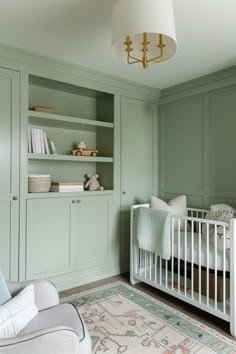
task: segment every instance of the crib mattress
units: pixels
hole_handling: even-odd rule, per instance
[[[195,232],[194,237],[194,264],[199,265],[199,253],[201,254],[201,266],[207,267],[207,247],[206,240],[202,238],[201,241],[201,248],[200,253],[199,250],[199,234]],[[215,247],[209,242],[209,268],[212,269],[223,270],[223,251],[218,249],[217,250],[217,263],[215,260]],[[180,249],[178,253],[178,236],[177,232],[175,232],[174,239],[174,255],[177,259],[179,254],[180,260],[185,260],[185,249],[184,245],[185,237],[185,233],[180,231]],[[192,263],[192,239],[191,234],[189,231],[187,234],[187,244],[186,261]],[[225,255],[225,270],[230,272],[230,250],[226,250]]]

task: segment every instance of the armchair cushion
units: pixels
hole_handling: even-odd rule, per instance
[[[11,299],[11,295],[9,291],[3,274],[1,270],[0,271],[0,305],[2,305],[7,302],[7,301]]]
[[[84,339],[85,335],[84,325],[82,320],[76,308],[72,304],[66,303],[61,304],[45,310],[39,312],[37,317],[36,317],[21,331],[20,335],[28,335],[28,334],[48,329],[50,328],[50,332],[54,328],[59,326],[66,327],[73,329],[77,334],[80,341]]]
[[[91,354],[91,351],[80,351],[80,343],[77,335],[71,328],[61,327],[57,327],[45,330],[28,334],[29,335],[20,335],[20,334],[16,337],[10,339],[0,340],[0,353],[5,354],[55,354]]]
[[[27,286],[31,284],[35,285],[34,286],[35,298],[35,302],[38,309],[38,311],[54,306],[58,304],[59,304],[59,298],[57,290],[54,285],[50,282],[46,280],[31,280],[33,281],[13,282],[8,282],[7,285],[10,292],[13,297],[17,294]]]
[[[91,339],[85,324],[79,314],[78,310],[71,304],[67,303],[59,304],[59,297],[56,289],[52,283],[44,280],[35,280],[37,281],[19,282],[21,283],[12,282],[8,283],[9,292],[14,296],[25,287],[30,284],[34,284],[35,290],[35,298],[39,313],[16,337],[7,339],[0,340],[0,353],[19,354],[55,354],[91,354],[92,349]]]
[[[37,315],[38,311],[34,301],[34,286],[31,284],[23,290],[15,297],[0,307],[0,339],[15,337],[33,318]]]

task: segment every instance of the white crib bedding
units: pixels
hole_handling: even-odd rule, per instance
[[[212,269],[223,270],[223,251],[218,249],[217,250],[217,268],[215,262],[215,247],[209,242],[209,268]],[[185,233],[180,231],[180,248],[179,253],[178,250],[178,232],[175,232],[174,237],[174,257],[178,258],[178,254],[181,260],[185,260],[185,249],[184,245],[185,237]],[[201,266],[207,267],[207,249],[206,240],[203,238],[201,238]],[[195,232],[194,237],[194,264],[199,265],[199,234]],[[192,262],[192,240],[191,233],[187,231],[187,247],[186,258],[187,262]],[[225,270],[230,272],[230,250],[226,250],[225,255]]]

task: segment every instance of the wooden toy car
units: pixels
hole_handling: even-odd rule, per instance
[[[76,150],[72,150],[72,155],[75,156],[97,156],[98,152],[98,150],[90,149],[80,149]]]

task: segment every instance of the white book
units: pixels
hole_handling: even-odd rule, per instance
[[[53,188],[58,188],[59,190],[63,190],[68,191],[66,190],[71,191],[69,190],[78,191],[82,191],[84,190],[83,186],[57,186],[59,187],[53,186]]]
[[[42,129],[39,129],[40,140],[41,152],[41,153],[45,154],[44,140],[43,133],[44,133]]]
[[[43,137],[44,143],[45,153],[48,154],[50,153],[49,150],[47,137],[45,132],[43,132]]]
[[[36,128],[34,128],[35,130],[35,137],[36,149],[36,153],[40,153],[42,152],[41,149],[40,134],[40,129]]]
[[[53,192],[83,192],[84,190],[84,188],[73,187],[67,188],[59,186],[51,186],[50,191]]]
[[[50,190],[54,192],[80,192],[84,191],[84,185],[83,183],[79,183],[67,182],[69,183],[64,182],[56,183],[57,182],[52,182]]]
[[[32,141],[31,128],[32,127],[28,126],[28,153],[32,153],[33,152],[32,149]]]
[[[33,153],[37,153],[36,144],[36,128],[31,128],[31,132],[32,146],[32,151]]]

